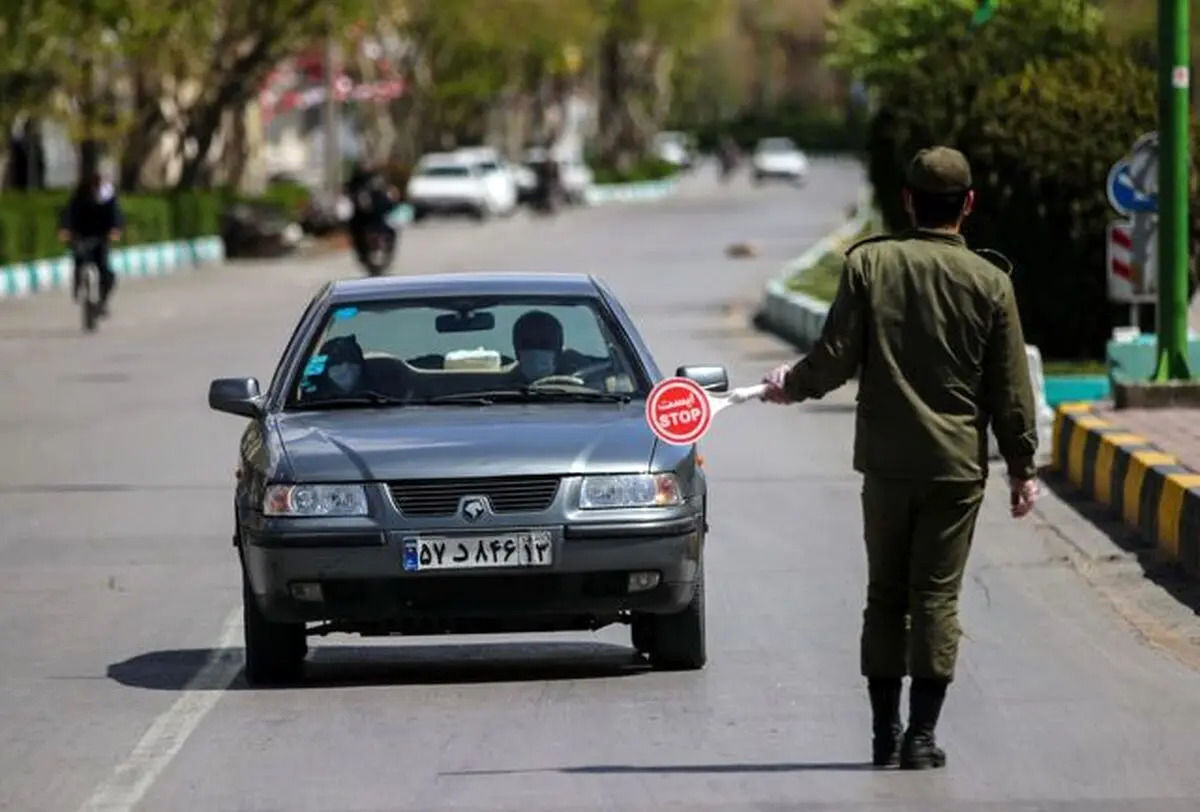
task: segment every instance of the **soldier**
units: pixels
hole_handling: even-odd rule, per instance
[[[1037,496],[1035,404],[1008,261],[995,252],[971,252],[959,230],[975,204],[969,165],[962,153],[943,146],[920,151],[909,164],[903,199],[914,228],[900,235],[867,239],[849,249],[837,292],[818,342],[799,363],[778,367],[766,376],[766,400],[785,404],[820,398],[860,373],[853,467],[864,475],[862,502],[869,577],[861,640],[861,671],[867,679],[873,717],[873,764],[917,770],[945,765],[945,753],[936,745],[934,732],[948,685],[953,679],[960,632],[957,617],[958,597],[988,471],[987,429],[990,421],[1007,465],[1013,517],[1026,516]],[[900,721],[902,678],[911,675],[908,729]]]

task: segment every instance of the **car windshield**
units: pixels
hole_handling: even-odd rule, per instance
[[[431,165],[421,168],[419,175],[427,177],[465,177],[469,175],[469,170],[467,167],[458,165]]]
[[[287,408],[369,408],[406,405],[472,403],[486,404],[503,401],[623,401],[645,396],[649,388],[643,369],[633,361],[636,355],[596,299],[585,297],[467,297],[453,299],[372,301],[340,304],[331,309],[289,387]]]

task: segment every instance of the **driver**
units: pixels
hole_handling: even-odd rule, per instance
[[[537,309],[523,314],[515,323],[513,329],[513,345],[517,360],[519,372],[529,383],[559,373],[563,354],[563,329],[561,323],[551,314]]]
[[[354,335],[347,335],[328,340],[321,348],[320,354],[326,357],[323,371],[317,376],[315,382],[318,396],[342,396],[369,388],[366,384],[365,356]]]

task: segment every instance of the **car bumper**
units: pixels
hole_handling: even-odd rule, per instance
[[[689,603],[698,570],[703,534],[696,518],[666,522],[557,528],[552,533],[554,554],[551,566],[406,572],[403,566],[405,532],[356,533],[349,536],[302,534],[249,534],[244,530],[244,558],[251,587],[266,618],[276,622],[329,622],[340,630],[391,633],[466,631],[475,632],[578,628],[601,625],[626,612],[678,613]],[[656,572],[659,583],[649,590],[629,590],[629,574],[635,572]],[[311,587],[294,590],[296,584],[320,584],[319,600]]]
[[[487,207],[487,201],[467,198],[437,197],[418,197],[410,200],[410,205],[415,209],[427,212],[473,212]]]

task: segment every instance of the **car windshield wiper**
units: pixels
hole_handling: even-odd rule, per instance
[[[411,401],[374,391],[369,390],[358,392],[352,395],[324,398],[311,401],[294,401],[288,406],[298,409],[319,409],[348,408],[368,406],[377,407],[411,405]]]
[[[450,394],[435,397],[423,402],[434,403],[477,403],[488,404],[498,401],[526,401],[567,400],[593,402],[627,403],[632,399],[632,395],[621,393],[607,393],[592,391],[580,391],[569,389],[549,387],[524,387],[519,388],[491,390]]]

